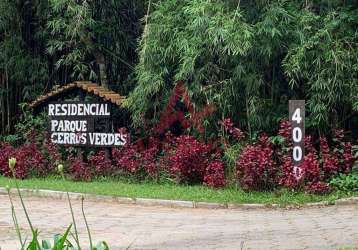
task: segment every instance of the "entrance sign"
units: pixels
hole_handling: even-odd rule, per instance
[[[293,146],[292,155],[292,159],[294,167],[293,172],[298,180],[302,175],[302,170],[300,166],[304,159],[304,149],[305,127],[304,123],[305,119],[305,100],[289,100],[289,119],[292,127],[291,131]]]
[[[96,146],[107,147],[122,146],[127,143],[127,134],[119,133],[111,133],[112,123],[111,118],[110,107],[108,103],[96,103],[74,102],[59,102],[57,103],[50,103],[48,106],[48,115],[50,119],[49,127],[51,136],[51,141],[55,144],[78,146]],[[98,129],[97,126],[103,124],[105,125]]]
[[[49,104],[48,108],[49,112],[48,116],[110,116],[110,114],[108,104],[95,104],[75,103],[59,103],[55,104]]]

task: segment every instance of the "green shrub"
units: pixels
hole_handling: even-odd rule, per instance
[[[341,191],[347,192],[351,192],[358,191],[358,174],[354,173],[352,173],[348,175],[341,174],[335,178],[331,180],[330,185]]]
[[[241,143],[236,143],[238,144],[234,144],[226,148],[224,152],[223,159],[226,165],[226,175],[229,183],[232,179],[233,181],[237,180],[234,178],[236,177],[235,172],[236,161],[243,147],[243,144]]]

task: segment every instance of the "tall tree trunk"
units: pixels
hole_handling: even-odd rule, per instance
[[[5,100],[5,96],[4,92],[5,88],[5,78],[4,74],[1,74],[0,77],[1,91],[0,95],[1,113],[1,127],[0,132],[1,134],[5,134],[5,128],[6,124],[5,120],[6,115]]]
[[[245,99],[246,109],[247,123],[249,135],[250,139],[252,139],[252,132],[251,127],[250,114],[249,99],[248,94],[246,94]]]
[[[101,86],[108,88],[108,83],[107,68],[104,54],[98,49],[91,37],[87,36],[82,36],[81,39],[89,49],[92,53],[95,58],[99,68],[99,72],[100,76],[99,77]]]
[[[100,79],[101,86],[108,88],[108,83],[107,68],[104,55],[103,54],[103,53],[97,51],[97,52],[94,53],[96,58],[96,61],[99,67]]]
[[[9,81],[7,67],[5,70],[6,92],[7,99],[6,101],[7,103],[7,123],[6,132],[9,133],[10,131],[11,124],[10,115],[11,111],[10,106],[10,94]]]

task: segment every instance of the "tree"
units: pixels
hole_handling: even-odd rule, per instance
[[[322,131],[335,126],[346,125],[357,111],[357,35],[355,29],[358,19],[356,1],[286,1],[282,0],[268,1],[235,1],[189,0],[187,1],[163,1],[156,5],[148,19],[147,31],[142,36],[139,53],[140,60],[135,70],[136,74],[137,86],[130,95],[128,104],[134,115],[134,121],[137,126],[141,125],[144,117],[153,123],[157,121],[159,112],[163,106],[176,81],[180,79],[186,81],[192,98],[198,106],[208,103],[214,103],[217,107],[217,118],[231,116],[253,135],[260,131],[270,132],[275,128],[278,120],[287,116],[287,99],[306,99],[308,103],[308,127],[314,129],[318,127]]]
[[[350,7],[339,7],[338,9],[329,11],[323,15],[319,15],[310,11],[303,11],[298,20],[295,33],[296,39],[292,45],[284,61],[285,72],[290,79],[290,84],[292,88],[303,91],[308,101],[308,107],[312,115],[312,119],[313,125],[326,129],[331,126],[335,127],[342,126],[353,113],[358,111],[358,81],[357,77],[358,69],[358,35],[356,29],[358,22],[358,10]]]
[[[58,0],[38,0],[34,1],[16,0],[5,0],[0,2],[0,108],[1,112],[0,121],[0,135],[14,131],[14,125],[20,113],[18,104],[24,102],[31,102],[39,95],[48,91],[56,84],[62,84],[81,79],[91,79],[108,87],[119,91],[124,95],[131,90],[130,82],[133,66],[137,60],[136,52],[137,40],[141,31],[140,19],[144,14],[144,2],[139,0],[113,1],[96,0],[92,1]]]
[[[140,1],[93,1],[55,0],[51,0],[51,6],[50,19],[47,26],[53,38],[48,41],[48,53],[56,58],[56,69],[66,68],[71,74],[69,79],[88,79],[100,82],[103,86],[108,87],[110,78],[109,73],[115,68],[114,64],[120,64],[120,66],[132,69],[136,58],[133,52],[135,51],[135,40],[139,33],[138,19],[142,12]],[[129,73],[129,70],[124,70],[126,76],[120,79],[125,80]]]
[[[43,91],[43,86],[47,84],[48,76],[46,57],[41,52],[44,45],[42,38],[46,35],[42,33],[43,29],[43,20],[42,18],[43,12],[46,7],[45,1],[37,1],[36,5],[28,1],[15,1],[5,0],[0,2],[0,92],[1,114],[1,124],[0,133],[11,132],[18,112],[18,103],[30,100]]]

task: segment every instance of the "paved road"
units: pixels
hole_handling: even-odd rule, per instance
[[[339,206],[320,208],[312,208],[301,210],[216,210],[194,209],[177,209],[134,206],[100,202],[86,202],[86,213],[92,229],[93,236],[96,240],[106,240],[110,245],[112,249],[181,249],[242,249],[284,249],[336,249],[342,246],[358,246],[358,206]],[[72,222],[66,201],[42,198],[25,198],[33,224],[40,229],[42,237],[49,237],[54,234],[65,230],[66,226]],[[18,249],[15,233],[12,224],[10,207],[7,196],[0,195],[0,245],[2,250]],[[24,214],[20,208],[19,201],[15,200],[19,220],[24,229],[28,233],[30,229],[26,226]],[[81,219],[78,224],[82,242],[87,243],[84,223]],[[80,219],[80,201],[74,201],[75,213]]]

